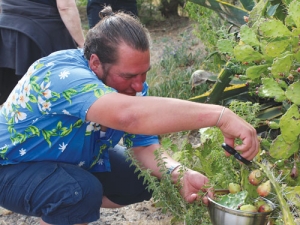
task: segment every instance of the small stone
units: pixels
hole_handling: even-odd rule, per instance
[[[7,224],[4,220],[0,220],[0,225],[7,225]]]
[[[13,212],[4,208],[0,207],[0,215],[3,216],[12,214]]]

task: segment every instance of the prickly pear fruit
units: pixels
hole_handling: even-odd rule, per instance
[[[261,197],[265,197],[268,196],[271,191],[271,183],[269,180],[261,184],[257,187],[257,192]]]
[[[273,210],[271,206],[267,203],[266,203],[262,205],[261,205],[258,210],[258,212],[269,212]]]
[[[264,200],[261,198],[257,199],[254,203],[255,206],[257,209],[261,208],[259,207],[263,205],[266,204],[265,200]]]
[[[262,172],[258,169],[254,170],[249,174],[249,175],[248,179],[251,184],[255,186],[259,185],[261,182],[264,176],[263,176]]]
[[[296,179],[298,176],[298,169],[295,165],[292,169],[290,174],[291,178]]]
[[[239,184],[233,183],[229,183],[228,188],[230,193],[233,194],[237,193],[241,191],[241,186]]]
[[[240,210],[250,212],[257,212],[257,210],[255,206],[250,204],[245,204],[247,205],[242,205],[240,208]]]
[[[268,225],[275,225],[275,223],[274,219],[269,218],[269,220],[267,224]]]

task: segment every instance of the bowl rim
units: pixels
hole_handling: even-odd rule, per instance
[[[237,215],[241,215],[258,216],[267,215],[271,213],[275,208],[275,204],[269,200],[265,198],[261,197],[261,199],[262,199],[272,206],[272,210],[268,212],[255,212],[243,211],[235,209],[232,209],[222,205],[216,202],[208,196],[207,197],[209,201],[208,207],[210,208],[210,204],[213,203],[219,209],[232,214]]]

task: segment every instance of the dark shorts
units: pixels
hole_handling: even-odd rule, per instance
[[[30,216],[34,216],[41,217],[46,223],[63,225],[94,222],[100,218],[100,209],[103,195],[107,196],[110,200],[118,204],[126,205],[150,199],[151,195],[143,184],[143,179],[138,179],[138,173],[134,173],[135,167],[129,167],[130,163],[126,159],[123,147],[116,150],[110,150],[112,172],[98,173],[93,174],[74,165],[52,162],[45,162],[23,163],[14,165],[0,166],[0,204],[1,206],[14,212]]]
[[[88,0],[87,7],[87,14],[89,25],[90,28],[94,27],[100,20],[99,13],[103,9],[105,5],[107,6],[111,6],[113,11],[113,12],[122,11],[126,13],[132,14],[136,16],[138,16],[137,4],[137,0]]]

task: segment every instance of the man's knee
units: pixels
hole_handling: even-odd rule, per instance
[[[51,196],[48,196],[42,210],[42,216],[43,220],[49,223],[54,224],[58,223],[75,224],[94,221],[98,219],[100,215],[100,209],[102,202],[102,198],[103,190],[102,185],[97,178],[96,178],[90,173],[76,166],[65,164],[60,164],[56,174],[52,178],[48,180],[48,184],[52,182],[57,183],[46,188],[57,189],[52,191]],[[41,191],[46,196],[45,190]],[[54,181],[53,179],[59,179],[59,177],[62,179]],[[49,204],[48,203],[53,201],[53,203]]]
[[[12,176],[0,176],[5,188],[1,188],[0,201],[2,206],[15,212],[27,215],[41,217],[51,215],[51,219],[60,218],[69,218],[70,215],[73,215],[81,221],[80,217],[84,219],[81,220],[86,222],[86,218],[97,218],[101,206],[103,189],[100,181],[90,173],[77,166],[60,163],[43,162],[41,163],[26,163],[18,165],[4,166],[1,169],[2,174],[9,174]],[[22,187],[21,189],[17,187]]]
[[[65,164],[58,164],[59,166],[56,172],[53,176],[49,177],[43,188],[42,188],[44,193],[44,189],[48,189],[50,185],[50,189],[55,190],[56,188],[55,194],[53,193],[51,197],[52,199],[54,196],[58,197],[60,202],[65,201],[63,205],[75,205],[79,203],[81,205],[86,205],[83,207],[93,209],[97,208],[100,209],[102,199],[103,191],[102,185],[97,178],[96,178],[89,172],[80,168],[77,166]]]

